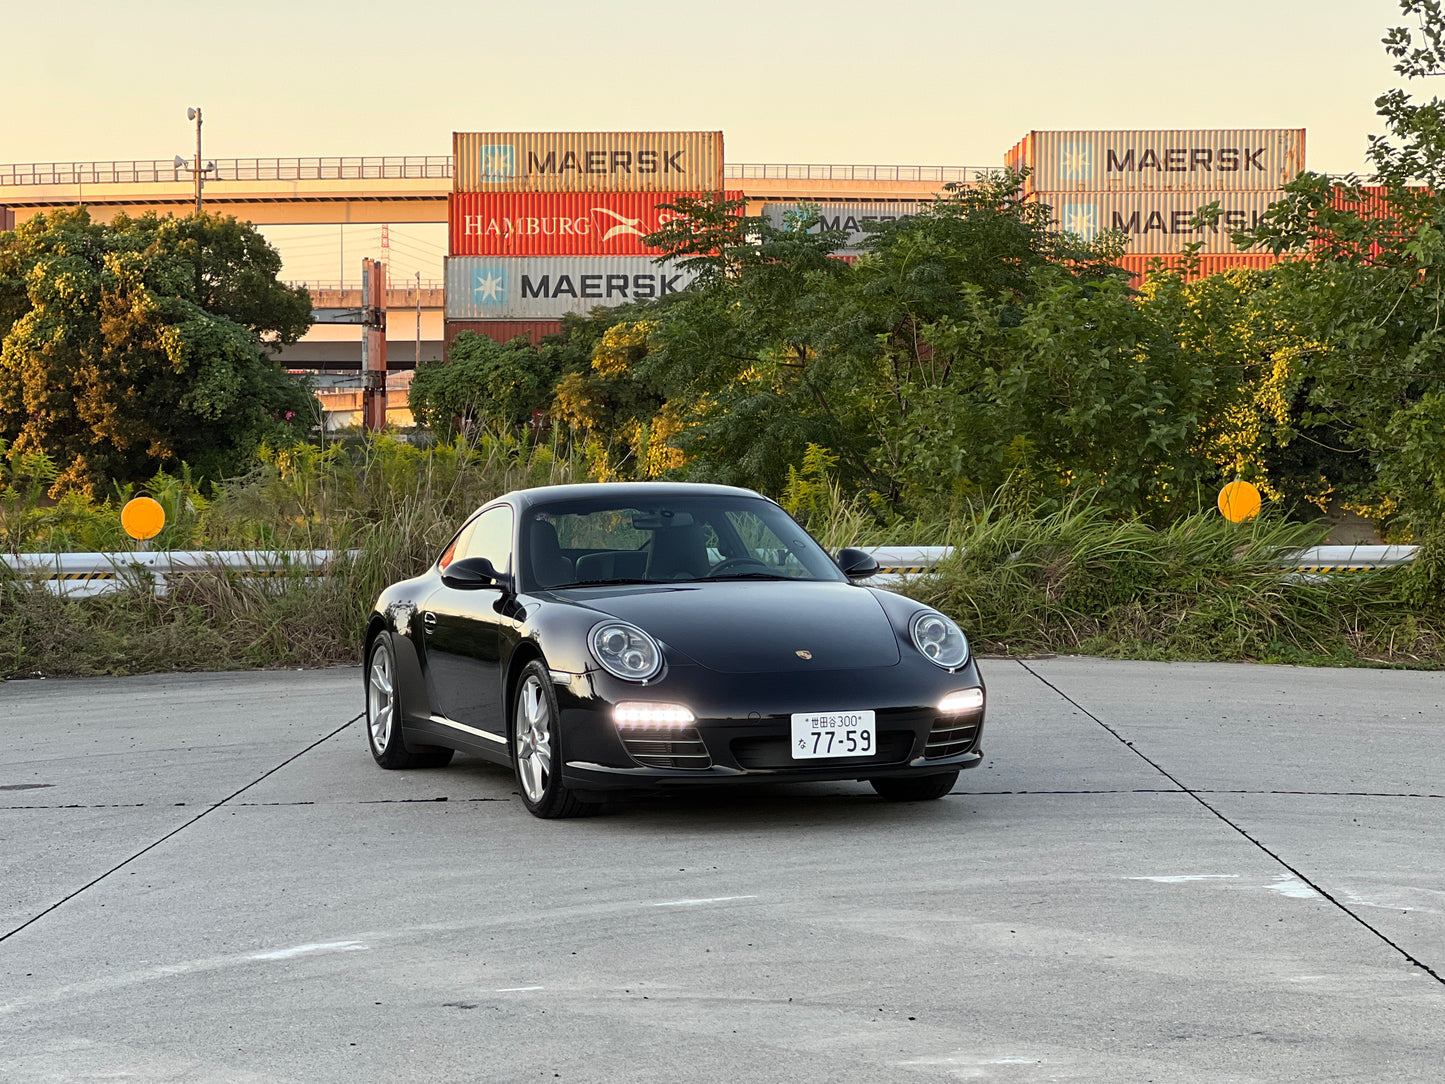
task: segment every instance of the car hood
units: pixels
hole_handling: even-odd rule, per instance
[[[857,669],[897,665],[900,655],[893,627],[876,598],[869,591],[842,582],[723,581],[665,587],[623,587],[576,601],[641,627],[661,642],[667,655],[680,655],[708,669],[731,674]]]

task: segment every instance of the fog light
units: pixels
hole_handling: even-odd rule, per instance
[[[947,714],[956,714],[981,709],[984,705],[984,692],[982,688],[972,688],[947,694],[937,705],[940,712]]]
[[[696,721],[692,712],[681,704],[627,701],[616,704],[614,708],[614,722],[620,726],[663,727],[681,727],[691,725]]]

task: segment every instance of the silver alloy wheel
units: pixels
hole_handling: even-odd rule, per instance
[[[368,680],[368,714],[369,734],[373,748],[378,755],[386,751],[392,730],[395,702],[390,649],[383,641],[374,649]]]
[[[549,707],[546,693],[536,675],[527,674],[519,691],[514,743],[519,777],[527,800],[535,805],[543,799],[551,772],[552,742]]]

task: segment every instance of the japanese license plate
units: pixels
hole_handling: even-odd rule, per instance
[[[810,713],[796,713],[791,715],[791,755],[793,759],[808,759],[869,756],[876,753],[875,712],[869,710]]]

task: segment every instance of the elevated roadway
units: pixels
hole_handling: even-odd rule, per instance
[[[261,225],[446,222],[452,169],[451,156],[217,159],[215,177],[204,182],[204,207]],[[194,181],[190,173],[168,161],[136,160],[115,162],[19,164],[0,165],[0,208],[5,208],[5,225],[18,224],[44,211],[84,204],[98,221],[109,221],[121,213],[136,217],[147,212],[184,215],[195,205]],[[751,203],[800,200],[915,200],[935,195],[947,184],[972,181],[992,167],[741,163],[726,166],[726,187],[743,193]]]
[[[453,161],[448,156],[412,156],[218,159],[202,190],[205,209],[264,226],[362,224],[446,223]],[[84,204],[96,221],[108,222],[122,214],[135,217],[148,213],[187,215],[196,204],[193,173],[169,160],[0,164],[0,228],[12,228],[38,214]],[[763,205],[774,201],[919,200],[939,194],[947,184],[972,182],[997,167],[758,163],[731,163],[725,167],[725,186],[746,196],[749,213],[760,213]],[[440,287],[421,289],[420,303],[414,290],[388,291],[388,349],[391,368],[406,368],[442,354],[442,299]],[[360,332],[355,326],[319,324],[301,342],[282,351],[282,363],[298,370],[356,371],[360,363]],[[317,310],[360,308],[360,290],[312,289]]]

